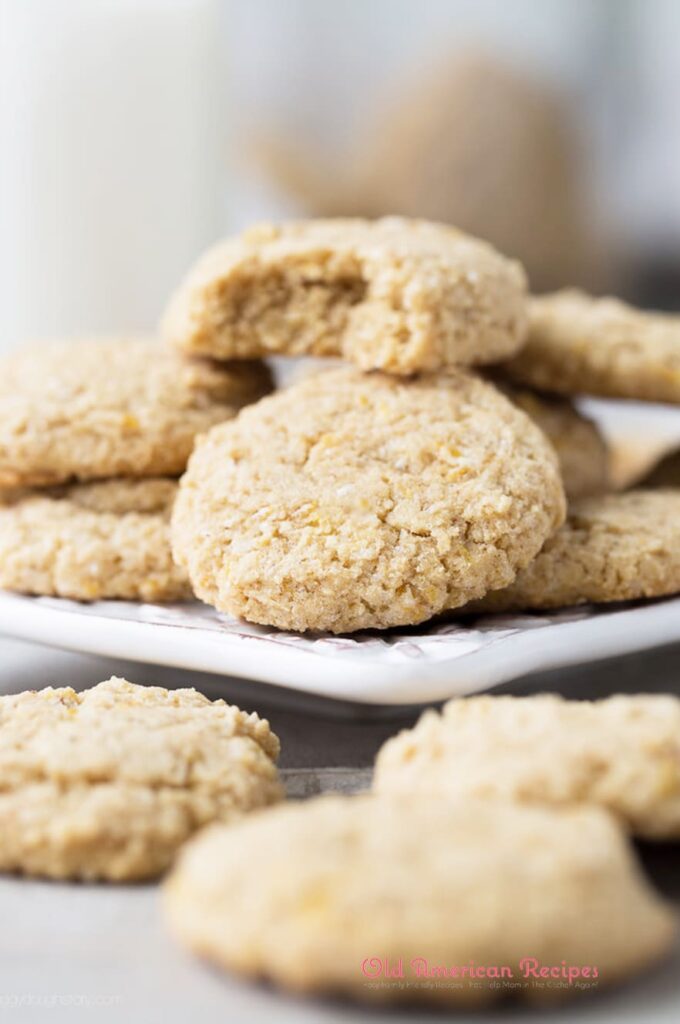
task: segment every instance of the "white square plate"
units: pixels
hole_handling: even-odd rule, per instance
[[[421,704],[476,692],[525,674],[595,660],[680,641],[680,597],[636,604],[579,608],[548,615],[489,616],[397,631],[365,633],[348,637],[296,635],[247,624],[198,603],[169,606],[146,605],[123,602],[97,602],[86,605],[60,599],[26,597],[0,592],[0,633],[76,651],[265,682],[286,689],[346,701],[383,705]]]

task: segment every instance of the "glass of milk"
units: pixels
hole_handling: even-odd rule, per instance
[[[147,330],[154,327],[169,292],[200,250],[221,233],[225,163],[225,133],[221,115],[221,17],[219,0],[3,0],[0,20],[0,350],[26,339],[66,335]]]

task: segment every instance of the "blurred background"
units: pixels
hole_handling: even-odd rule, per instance
[[[221,235],[255,219],[304,214],[405,214],[448,221],[485,238],[525,262],[535,291],[577,283],[598,292],[610,291],[658,308],[680,308],[680,3],[673,0],[204,0],[0,0],[0,348],[29,337],[152,328],[169,292],[200,250]]]

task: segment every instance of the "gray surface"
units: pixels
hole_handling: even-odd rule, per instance
[[[123,887],[66,885],[2,878],[0,888],[0,1015],[10,1020],[58,1022],[80,1020],[143,1022],[196,1020],[200,1021],[323,1024],[348,1021],[419,1020],[422,1013],[371,1011],[337,1003],[307,1002],[225,978],[178,950],[162,928],[156,886]],[[410,713],[400,722],[359,718],[357,709],[345,708],[342,716],[327,717],[322,703],[288,706],[266,689],[239,681],[231,682],[66,653],[0,639],[0,693],[45,685],[89,686],[116,672],[138,682],[195,685],[214,697],[220,695],[268,715],[283,744],[282,765],[291,794],[303,796],[327,787],[345,789],[365,785],[369,776],[367,768],[383,739],[414,717]],[[603,1022],[667,1022],[680,1020],[680,952],[664,966],[623,989],[585,999],[552,1015],[556,1021]],[[680,690],[680,646],[583,668],[552,672],[541,680],[541,686],[580,698],[624,690]],[[668,896],[680,901],[680,854],[674,846],[641,851],[651,877]],[[545,1019],[546,1014],[507,1009],[470,1018],[480,1022]],[[502,691],[523,692],[521,681]],[[462,1021],[467,1015],[448,1015]]]

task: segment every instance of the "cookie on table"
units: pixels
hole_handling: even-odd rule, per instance
[[[393,217],[375,221],[355,219],[313,220],[258,226],[210,250],[194,267],[172,299],[163,321],[163,334],[184,352],[224,359],[250,358],[273,354],[288,355],[344,356],[365,369],[377,368],[399,374],[435,370],[446,365],[488,363],[511,357],[524,341],[526,329],[526,278],[520,265],[498,254],[491,246],[444,225]]]
[[[676,696],[655,694],[619,695],[598,701],[569,701],[551,693],[530,697],[479,697],[455,699],[446,704],[441,714],[427,710],[413,729],[404,730],[384,744],[376,760],[374,788],[379,795],[419,795],[434,799],[490,798],[530,805],[568,806],[583,802],[598,804],[613,812],[631,832],[648,839],[680,839],[680,701]]]
[[[570,500],[607,491],[609,484],[609,455],[607,443],[596,424],[582,413],[568,400],[544,393],[540,394],[528,388],[500,385],[505,394],[537,424],[547,436],[557,453],[566,495]]]
[[[281,799],[282,791],[275,764],[280,744],[266,721],[219,700],[212,702],[193,689],[170,690],[136,685],[115,677],[80,694],[69,688],[39,690],[0,697],[0,870],[58,878],[129,880],[156,876],[168,866],[178,848],[196,829],[213,820],[226,821]]]
[[[599,807],[560,811],[484,801],[453,801],[327,796],[266,811],[228,828],[213,827],[194,839],[181,854],[164,888],[164,909],[172,932],[191,950],[238,974],[265,978],[294,991],[347,995],[372,1001],[415,1001],[453,1005],[479,1005],[506,997],[508,989],[466,976],[417,978],[415,966],[508,965],[514,974],[513,996],[549,1000],[578,992],[574,986],[537,986],[521,972],[520,961],[535,957],[541,964],[595,965],[598,986],[630,977],[670,950],[675,931],[675,917],[643,878],[621,827]],[[403,980],[396,981],[379,970],[385,959],[393,970],[403,964]]]
[[[566,522],[546,543],[538,556],[507,589],[490,593],[465,611],[498,612],[551,609],[589,603],[597,604],[660,597],[680,592],[680,491],[639,489],[623,493],[596,496],[579,500],[570,505]]]
[[[257,363],[223,366],[207,361],[186,359],[151,338],[120,339],[52,343],[24,348],[0,360],[0,487],[45,486],[70,480],[125,476],[170,476],[182,473],[196,436],[218,422],[231,418],[240,408],[271,390],[269,370]]]
[[[564,496],[555,453],[539,429],[491,385],[464,371],[409,380],[345,368],[310,377],[243,411],[233,423],[220,425],[199,441],[182,482],[173,515],[173,549],[177,562],[186,568],[197,596],[219,609],[255,622],[299,631],[326,630],[337,633],[418,623],[512,581],[564,518]]]
[[[652,488],[680,488],[680,448],[663,456],[649,471],[639,483],[639,487]]]
[[[137,480],[118,480],[66,486],[43,492],[34,491],[0,499],[0,587],[28,594],[63,597],[83,601],[119,599],[159,602],[192,599],[192,593],[186,573],[175,564],[171,553],[169,519],[178,484],[174,480],[149,478]]]
[[[543,390],[569,395],[581,393],[607,397],[637,399],[657,402],[680,403],[680,317],[638,310],[614,298],[595,298],[576,290],[566,290],[529,300],[529,339],[519,354],[501,367],[512,380]]]

